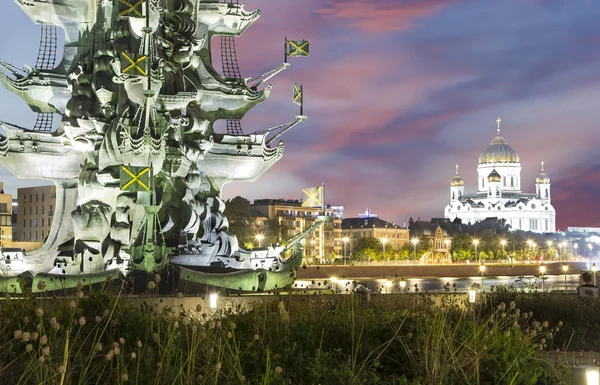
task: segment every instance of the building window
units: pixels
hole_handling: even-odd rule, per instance
[[[39,194],[36,194],[36,204],[38,202],[39,198]],[[36,237],[37,239],[37,235],[36,233]]]
[[[8,209],[8,207],[7,203],[0,203],[0,212],[9,212]]]
[[[45,235],[45,231],[42,231],[42,240],[44,240]]]
[[[33,202],[32,195],[33,194],[29,194],[29,202],[32,203]]]
[[[38,227],[38,219],[35,219],[35,227]]]
[[[44,218],[42,218],[41,221],[41,226],[44,227]]]
[[[53,205],[50,205],[49,207],[48,216],[52,216],[53,214]]]
[[[511,176],[511,187],[514,187],[514,176]]]
[[[44,200],[44,193],[42,193],[42,197],[41,201],[44,202],[45,198]]]

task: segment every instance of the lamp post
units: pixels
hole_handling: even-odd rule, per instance
[[[262,240],[264,239],[264,235],[260,234],[257,234],[255,237],[255,238],[258,242],[259,244],[259,248],[260,248],[262,244]]]
[[[540,268],[540,272],[542,276],[542,293],[544,290],[544,282],[545,278],[544,276],[546,271],[546,267],[545,265],[541,265]]]
[[[591,267],[591,269],[593,273],[593,282],[595,286],[596,284],[596,273],[598,269],[595,263],[593,263]]]
[[[406,286],[406,282],[403,277],[402,280],[400,282],[400,287],[402,292],[404,292]]]
[[[393,284],[391,280],[386,280],[386,293],[389,294],[390,294],[391,290]]]
[[[566,264],[562,266],[562,268],[564,275],[565,289],[565,293],[567,290],[567,278],[568,264],[567,266]]]
[[[481,265],[480,264],[479,269],[481,273],[481,290],[483,293],[484,281],[484,273],[486,269],[486,267],[482,262]]]
[[[385,251],[386,244],[388,241],[388,239],[384,237],[380,239],[381,242],[383,246],[383,257],[385,260],[385,254],[386,256]]]
[[[349,238],[348,237],[344,237],[342,240],[344,245],[344,249],[343,254],[344,252],[344,265],[346,264],[347,256],[347,243],[349,242]]]
[[[413,243],[414,249],[414,258],[416,261],[417,257],[417,253],[416,251],[417,245],[419,242],[420,241],[416,238],[414,238],[410,241]]]
[[[479,260],[478,255],[477,249],[478,247],[479,241],[478,239],[474,239],[472,242],[474,246],[475,250],[475,259],[478,260]]]
[[[503,252],[502,251],[503,255],[504,257],[505,255],[505,247],[507,243],[506,239],[501,239],[500,243],[501,243],[502,248]]]
[[[337,294],[337,284],[338,280],[337,277],[333,276],[329,278],[332,285],[333,291],[334,289],[334,294]]]

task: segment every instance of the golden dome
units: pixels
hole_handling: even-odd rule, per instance
[[[490,174],[489,174],[487,178],[488,182],[501,182],[501,176],[494,168]]]
[[[464,186],[464,182],[460,176],[459,177],[458,170],[459,166],[458,164],[454,167],[456,167],[456,172],[451,182],[451,187],[460,187]]]
[[[451,186],[454,187],[460,187],[464,186],[464,182],[460,176],[455,176],[452,180],[451,182]]]
[[[542,169],[540,173],[536,179],[536,184],[549,184],[550,182],[550,180],[544,170],[544,163],[543,161],[541,162],[542,168]]]
[[[519,163],[520,159],[516,151],[509,146],[504,139],[499,133],[493,140],[485,151],[480,154],[479,159],[479,164],[500,163]]]

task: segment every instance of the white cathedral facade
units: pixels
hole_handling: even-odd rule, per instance
[[[514,230],[530,231],[538,233],[555,232],[556,228],[555,220],[556,212],[551,203],[550,186],[550,180],[544,170],[544,161],[540,173],[535,181],[535,193],[521,193],[521,166],[519,156],[506,142],[500,134],[500,118],[498,118],[498,133],[485,151],[481,153],[477,170],[478,176],[477,192],[473,194],[464,194],[464,182],[458,173],[458,165],[456,165],[456,173],[450,184],[450,202],[445,209],[445,217],[451,220],[460,218],[462,223],[471,224],[489,218],[505,219],[507,224]]]

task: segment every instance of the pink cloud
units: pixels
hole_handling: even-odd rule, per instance
[[[380,33],[398,31],[409,29],[416,26],[416,20],[432,15],[453,2],[448,0],[418,1],[394,1],[388,2],[368,0],[349,0],[331,3],[317,10],[318,13],[326,17],[345,20],[349,20],[352,26],[362,31],[374,33]]]

